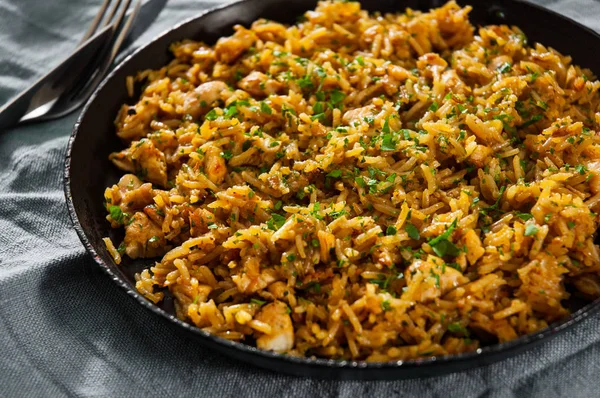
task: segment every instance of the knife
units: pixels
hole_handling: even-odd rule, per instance
[[[114,34],[115,27],[111,24],[103,28],[89,39],[83,43],[68,57],[27,89],[19,94],[0,109],[0,131],[4,130],[17,124],[21,121],[47,120],[65,115],[78,107],[69,107],[69,101],[61,97],[82,77],[86,75],[86,70],[98,62],[97,57],[104,54],[110,37]],[[146,0],[142,5],[127,36],[127,42],[131,43],[149,27],[166,4],[166,0]],[[37,116],[41,107],[46,109],[51,108],[49,113],[53,116]]]

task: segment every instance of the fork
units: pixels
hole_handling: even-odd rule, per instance
[[[55,68],[36,82],[30,87],[0,109],[0,130],[13,126],[21,122],[30,122],[54,119],[65,115],[80,107],[89,97],[107,73],[129,32],[140,9],[142,0],[137,0],[130,11],[132,0],[104,0],[98,12],[73,53]]]

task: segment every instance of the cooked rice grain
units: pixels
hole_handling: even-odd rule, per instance
[[[122,106],[116,120],[117,134],[129,147],[109,157],[127,175],[104,193],[111,226],[126,230],[121,248],[129,258],[160,258],[157,263],[135,276],[137,289],[154,303],[169,293],[174,299],[177,316],[215,335],[290,355],[377,361],[402,360],[475,350],[484,342],[507,341],[540,329],[570,313],[565,303],[571,294],[590,300],[600,296],[600,252],[594,242],[600,207],[599,83],[589,71],[572,64],[571,59],[541,44],[529,45],[523,32],[514,26],[485,26],[476,31],[467,18],[470,9],[451,2],[426,14],[408,9],[404,14],[370,15],[357,3],[325,1],[293,27],[259,19],[248,29],[237,25],[233,36],[221,38],[214,46],[188,40],[172,44],[173,61],[162,69],[141,71],[134,79],[144,84],[138,103]],[[108,239],[106,245],[118,264],[119,253]],[[126,80],[128,92],[133,92],[134,77]]]

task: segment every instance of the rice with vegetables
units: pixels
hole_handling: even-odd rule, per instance
[[[111,227],[125,230],[123,242],[105,241],[118,264],[122,257],[160,259],[136,276],[138,291],[156,304],[171,294],[178,317],[214,335],[289,355],[376,361],[398,360],[461,353],[537,331],[569,314],[567,299],[573,296],[590,300],[600,296],[600,254],[594,239],[599,220],[600,194],[599,83],[590,72],[572,64],[570,58],[540,44],[528,45],[526,35],[516,27],[488,26],[476,29],[468,22],[469,7],[461,8],[453,2],[426,13],[409,10],[402,14],[369,14],[353,2],[322,2],[291,26],[261,19],[212,45],[188,40],[171,45],[175,60],[161,69],[144,71],[126,81],[131,94],[137,81],[144,85],[135,105],[123,105],[116,119],[117,135],[128,147],[109,157],[126,174],[104,193]]]

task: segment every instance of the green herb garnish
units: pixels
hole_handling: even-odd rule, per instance
[[[408,234],[408,235],[411,239],[418,240],[420,239],[420,234],[418,229],[411,223],[407,223],[404,229]]]

